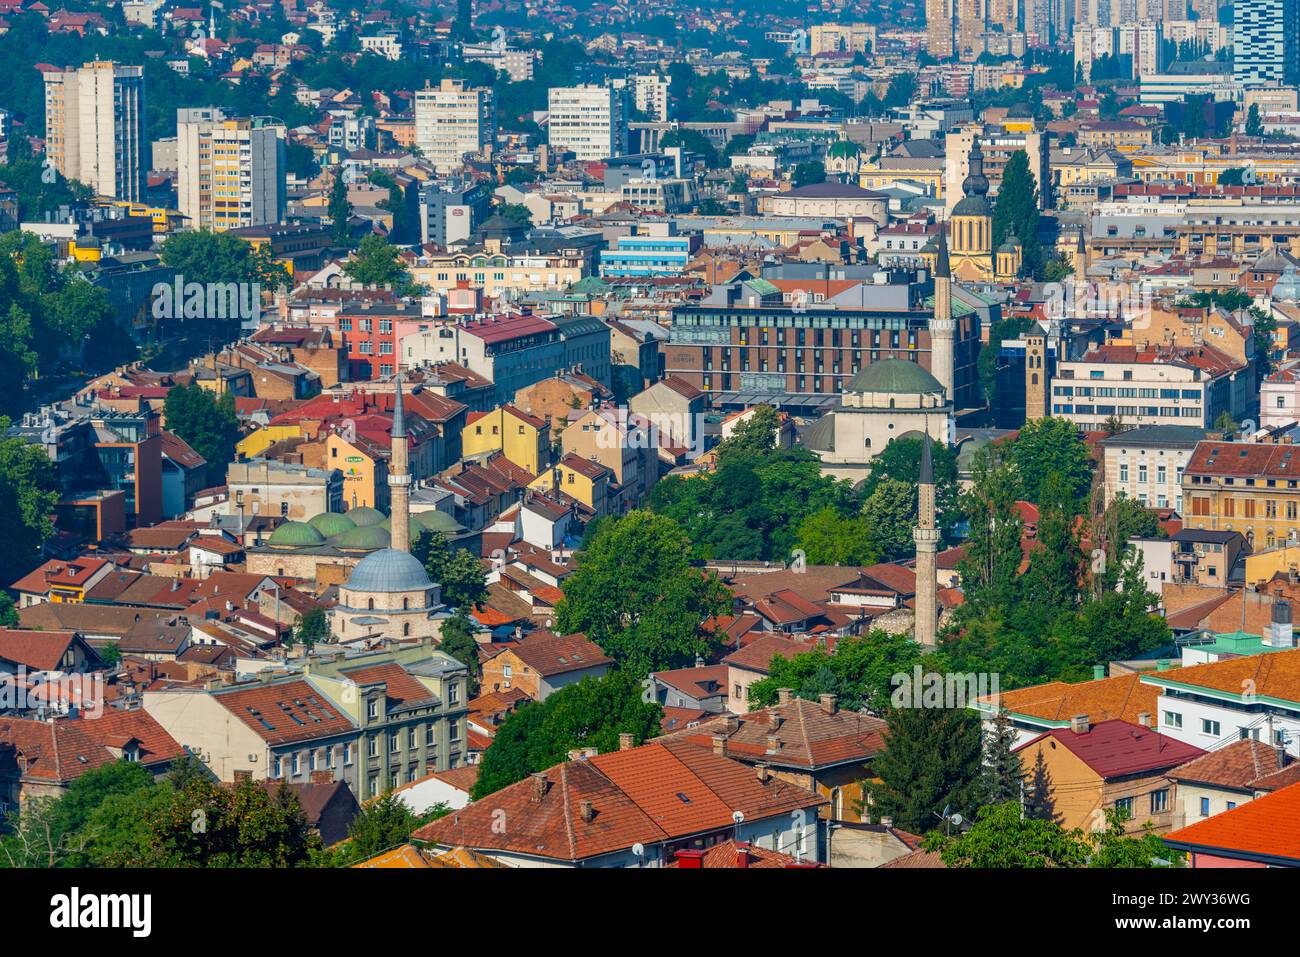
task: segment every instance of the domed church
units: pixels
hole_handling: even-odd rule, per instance
[[[952,278],[972,282],[990,281],[1009,282],[1015,280],[1021,269],[1023,256],[1019,240],[1013,234],[995,251],[993,245],[993,208],[987,197],[991,185],[983,169],[984,156],[977,136],[970,150],[968,174],[962,185],[963,197],[954,207],[949,219],[949,242]]]
[[[409,496],[410,482],[408,441],[405,429],[402,403],[401,380],[399,375],[394,411],[391,466],[388,478],[391,504],[390,546],[371,551],[354,566],[345,584],[339,586],[339,602],[330,613],[332,631],[342,642],[374,636],[393,639],[440,637],[441,620],[449,614],[440,599],[440,586],[432,582],[420,561],[410,554],[410,531]],[[371,527],[360,526],[353,532],[372,531]]]

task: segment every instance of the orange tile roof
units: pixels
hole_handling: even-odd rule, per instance
[[[415,831],[414,839],[427,843],[514,853],[555,860],[577,861],[629,849],[634,843],[655,844],[734,826],[733,813],[740,810],[750,822],[820,805],[825,801],[812,792],[773,777],[761,782],[751,768],[686,742],[667,741],[563,763],[538,776],[527,778]],[[496,825],[502,812],[511,825],[505,830]],[[590,802],[591,817],[582,815],[585,802]]]
[[[354,728],[353,722],[337,710],[306,680],[293,680],[270,684],[263,684],[214,693],[214,698],[268,743],[274,745],[310,740],[347,732]]]
[[[1300,649],[1295,649],[1229,659],[1206,664],[1183,667],[1175,670],[1144,675],[1142,681],[1158,687],[1165,683],[1204,689],[1241,697],[1249,688],[1256,698],[1271,698],[1300,703]]]
[[[1166,843],[1177,849],[1202,852],[1240,859],[1282,863],[1286,866],[1300,866],[1300,782],[1163,836]]]
[[[1155,715],[1159,689],[1151,685],[1141,683],[1139,674],[1135,673],[1076,683],[1055,682],[999,693],[999,704],[1008,712],[1046,721],[1067,722],[1076,715],[1087,715],[1093,723],[1111,719],[1121,719],[1135,724],[1140,714]]]

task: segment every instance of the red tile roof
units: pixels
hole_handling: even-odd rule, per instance
[[[76,639],[75,633],[70,631],[53,632],[47,631],[32,631],[0,628],[0,660],[7,660],[34,670],[47,671],[58,670],[65,654]]]
[[[214,693],[214,698],[268,743],[274,745],[310,740],[353,730],[353,722],[336,709],[304,679],[272,683]]]
[[[1153,773],[1174,767],[1206,753],[1201,749],[1161,734],[1149,728],[1116,719],[1097,723],[1083,734],[1064,728],[1053,729],[1020,746],[1017,752],[1049,736],[1058,741],[1102,778],[1112,778],[1130,774]]]

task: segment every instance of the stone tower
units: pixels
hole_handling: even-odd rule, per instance
[[[945,234],[940,231],[934,281],[934,315],[929,324],[931,337],[931,373],[943,386],[946,392],[945,398],[957,409],[954,382],[954,355],[955,323],[952,317],[951,276],[948,248]]]
[[[390,500],[390,535],[392,548],[404,552],[410,552],[409,529],[409,505],[410,483],[408,439],[404,423],[402,381],[400,372],[396,379],[396,392],[392,430],[391,434],[392,444],[388,481]]]
[[[1048,396],[1047,337],[1036,329],[1034,332],[1026,334],[1025,373],[1025,416],[1027,422],[1048,416]]]
[[[914,529],[916,590],[914,637],[917,642],[925,648],[935,648],[938,615],[937,596],[937,555],[940,535],[936,519],[936,500],[930,440],[928,433],[924,437],[918,485],[918,522]]]

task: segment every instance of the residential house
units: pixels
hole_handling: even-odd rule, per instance
[[[561,688],[579,681],[586,677],[603,677],[614,663],[597,645],[581,633],[560,636],[548,631],[537,631],[524,636],[521,640],[506,645],[482,665],[481,687],[486,691],[520,690],[539,702]]]

